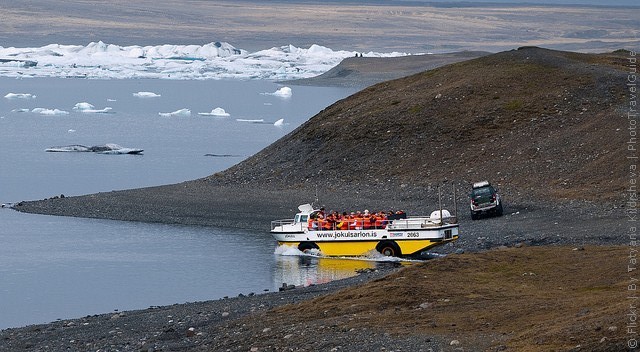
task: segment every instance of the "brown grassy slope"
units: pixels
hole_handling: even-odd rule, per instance
[[[487,178],[501,185],[514,196],[528,195],[558,199],[619,200],[625,187],[626,169],[625,162],[626,120],[623,116],[626,99],[624,87],[626,74],[624,53],[600,54],[582,54],[534,48],[521,48],[446,66],[404,78],[374,85],[325,109],[294,131],[251,158],[211,178],[242,183],[257,182],[292,185],[312,182],[323,186],[344,184],[409,185],[418,186],[449,179],[465,183]]]
[[[370,283],[293,305],[284,306],[267,313],[253,329],[258,330],[267,325],[274,328],[253,344],[259,347],[281,344],[282,336],[292,333],[310,344],[315,343],[313,331],[324,331],[336,327],[335,336],[365,327],[399,336],[430,336],[448,341],[458,339],[465,350],[564,351],[581,346],[580,350],[599,351],[624,351],[629,303],[627,286],[626,263],[629,250],[624,247],[587,247],[583,250],[576,250],[570,247],[524,247],[452,256],[416,265]]]

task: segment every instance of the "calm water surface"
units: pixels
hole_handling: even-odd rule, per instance
[[[75,195],[179,182],[205,176],[224,169],[255,153],[300,125],[322,109],[355,91],[342,88],[292,87],[293,94],[289,99],[270,95],[282,86],[270,82],[246,81],[93,80],[53,78],[21,80],[0,78],[0,203],[49,197],[60,194]],[[23,214],[4,208],[0,210],[0,329],[121,310],[142,309],[152,306],[212,299],[277,289],[284,283],[302,285],[324,282],[353,275],[356,269],[376,265],[365,261],[316,258],[275,254],[276,244],[268,233],[268,223],[264,232],[233,231],[217,229]],[[107,143],[145,149],[144,155],[105,155],[90,153],[46,153],[45,148],[70,144],[97,145]],[[79,102],[88,102],[98,109],[112,107],[110,114],[88,114],[72,109]],[[217,107],[223,107],[231,116],[223,118],[199,116],[197,112],[208,112]],[[43,115],[31,112],[35,108],[56,109],[69,112],[61,115]],[[184,108],[191,110],[191,116],[161,117],[160,112],[172,112]],[[28,93],[36,96],[29,99],[6,99],[7,93]],[[161,97],[144,99],[133,97],[139,91],[153,91]],[[265,123],[240,122],[235,119],[261,120]],[[285,126],[274,126],[274,121],[285,119]],[[211,157],[204,154],[232,155],[225,157]]]

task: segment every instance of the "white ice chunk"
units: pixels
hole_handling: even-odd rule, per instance
[[[94,105],[91,104],[87,102],[79,102],[81,103],[76,103],[73,109],[76,110],[85,110],[94,109]]]
[[[277,120],[274,124],[274,126],[278,126],[279,127],[284,125],[284,119],[280,118],[282,119]]]
[[[68,146],[58,146],[45,149],[46,152],[86,152],[90,151],[90,147],[85,146],[81,145],[70,145]]]
[[[218,107],[209,112],[201,112],[197,115],[208,116],[227,117],[231,115],[222,108]]]
[[[32,99],[36,98],[36,95],[29,93],[9,93],[4,96],[4,97],[8,99]]]
[[[141,98],[149,98],[160,97],[161,95],[152,92],[140,91],[142,92],[133,93],[133,96]]]
[[[186,117],[191,116],[191,112],[189,109],[183,108],[184,109],[180,109],[173,112],[165,113],[160,112],[159,115],[165,117],[170,117],[175,116]]]
[[[86,109],[80,111],[83,113],[107,113],[111,112],[112,108],[110,107],[106,107],[102,109]]]
[[[264,123],[264,119],[236,119],[236,121],[240,122],[257,123]]]
[[[57,115],[67,115],[70,113],[68,112],[63,110],[55,109],[39,108],[35,108],[31,110],[32,113],[36,113],[44,115],[52,115],[50,116]]]
[[[292,92],[291,88],[287,87],[282,87],[272,93],[263,93],[266,95],[271,95],[283,98],[289,98],[292,96]]]
[[[94,105],[91,104],[86,102],[76,103],[73,109],[79,111],[83,113],[107,113],[111,111],[113,109],[110,107],[106,107],[102,109],[95,109]]]

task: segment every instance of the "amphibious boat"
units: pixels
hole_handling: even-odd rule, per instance
[[[428,249],[457,240],[459,235],[459,231],[457,218],[444,209],[435,210],[428,216],[406,216],[406,214],[388,214],[369,221],[348,217],[339,221],[324,221],[323,209],[318,209],[310,204],[303,204],[298,207],[299,211],[293,219],[276,220],[271,222],[271,234],[277,241],[279,245],[286,245],[295,247],[304,252],[316,249],[324,256],[369,256],[376,251],[385,256],[401,257],[406,256],[415,256]]]

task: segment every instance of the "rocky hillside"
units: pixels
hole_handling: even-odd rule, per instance
[[[316,184],[322,187],[354,186],[387,189],[410,186],[419,187],[448,180],[463,184],[486,179],[498,184],[513,196],[543,198],[555,200],[567,199],[621,201],[627,175],[625,142],[628,136],[625,108],[626,51],[607,54],[583,54],[526,47],[449,65],[403,78],[374,85],[325,109],[294,131],[249,159],[225,171],[211,176],[209,180],[246,184],[268,184],[274,186]]]

